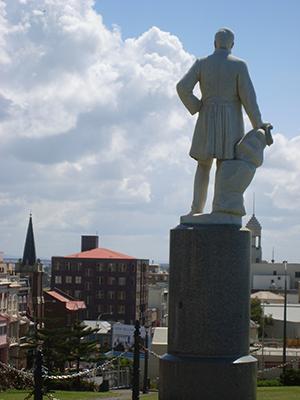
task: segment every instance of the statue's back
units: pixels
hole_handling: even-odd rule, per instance
[[[238,81],[244,62],[241,60],[233,56],[225,50],[221,49],[218,49],[211,55],[205,58],[199,59],[200,69],[200,86],[202,94],[202,101],[206,101],[212,98],[227,101],[235,101],[240,102],[238,90]]]

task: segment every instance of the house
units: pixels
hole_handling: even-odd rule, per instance
[[[57,290],[44,290],[44,306],[45,324],[46,326],[51,324],[51,320],[56,324],[63,326],[70,326],[74,321],[78,320],[82,320],[83,316],[83,312],[86,308],[84,301],[77,300],[65,293],[56,289]]]

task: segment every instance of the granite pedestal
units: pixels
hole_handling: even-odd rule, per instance
[[[248,230],[244,230],[235,225],[196,225],[180,225],[171,231],[170,248],[169,324],[168,333],[168,353],[161,358],[160,365],[159,400],[256,400],[256,359],[249,355],[250,265],[250,234]]]

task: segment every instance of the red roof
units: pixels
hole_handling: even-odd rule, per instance
[[[75,258],[94,259],[135,259],[134,257],[124,254],[107,249],[103,248],[96,248],[94,249],[66,256],[63,258]]]
[[[58,301],[65,303],[66,310],[67,309],[71,311],[76,311],[80,309],[85,309],[86,307],[84,301],[81,301],[71,300],[65,297],[61,294],[55,291],[51,290],[46,292],[52,297]]]

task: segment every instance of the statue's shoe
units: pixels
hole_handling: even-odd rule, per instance
[[[196,214],[190,213],[186,215],[182,216],[181,215],[180,222],[182,224],[229,224],[241,226],[242,224],[242,220],[241,216],[236,216],[236,215],[218,212],[212,212],[214,213],[206,214]]]

